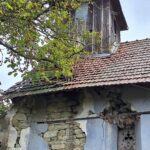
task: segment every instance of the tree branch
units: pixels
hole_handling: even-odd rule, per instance
[[[57,66],[59,65],[55,64],[57,63],[53,61],[45,58],[37,58],[33,56],[34,57],[30,57],[21,53],[14,49],[15,48],[6,43],[1,40],[0,41],[0,45],[1,45],[8,49],[14,53],[26,59],[30,60],[34,60],[38,62],[44,61],[47,62],[54,64]]]

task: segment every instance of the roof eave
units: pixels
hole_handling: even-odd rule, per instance
[[[135,77],[134,81],[132,78],[131,80],[127,79],[119,81],[114,80],[113,82],[113,80],[108,82],[99,82],[95,81],[93,84],[93,82],[81,83],[75,85],[69,84],[71,85],[65,85],[61,87],[56,88],[40,89],[35,91],[21,92],[17,92],[7,93],[4,95],[4,99],[5,98],[13,99],[19,97],[30,96],[39,94],[54,93],[64,91],[70,91],[72,90],[85,88],[90,87],[96,87],[100,86],[98,87],[108,86],[112,86],[127,85],[141,83],[150,83],[150,78],[136,79]]]
[[[120,30],[123,31],[128,30],[128,25],[123,12],[121,5],[119,0],[112,0],[112,4],[113,2],[114,4],[118,10],[118,17],[120,24]]]

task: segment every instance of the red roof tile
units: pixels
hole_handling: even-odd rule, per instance
[[[36,94],[41,93],[45,93],[55,91],[66,90],[85,87],[99,86],[114,85],[124,84],[135,83],[139,83],[150,82],[150,39],[145,39],[143,40],[139,40],[128,42],[121,43],[119,48],[116,53],[111,55],[110,57],[104,58],[97,57],[93,58],[89,58],[82,60],[77,64],[75,65],[74,70],[74,76],[72,80],[70,81],[64,81],[52,82],[51,84],[39,83],[32,85],[31,83],[27,82],[22,82],[18,83],[14,86],[5,92],[5,93],[11,97],[16,97],[20,96]]]

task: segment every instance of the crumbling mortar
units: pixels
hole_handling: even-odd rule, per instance
[[[109,105],[104,109],[102,113],[103,117],[103,121],[104,120],[112,124],[114,124],[118,126],[120,128],[127,128],[131,126],[135,125],[135,124],[139,119],[140,118],[138,114],[133,115],[131,114],[136,112],[137,111],[133,111],[130,104],[122,100],[122,95],[121,90],[117,88],[114,88],[109,91],[107,96],[109,100]]]
[[[85,140],[85,134],[80,128],[78,123],[74,123],[76,122],[70,120],[69,122],[56,124],[50,124],[49,127],[48,131],[44,134],[44,138],[49,144],[49,148],[52,150],[57,150],[55,149],[64,150],[74,150],[78,148],[80,150],[82,150],[84,146]],[[48,119],[50,120],[68,118],[73,118],[76,114],[76,107],[80,106],[79,105],[79,102],[75,101],[71,101],[67,99],[63,100],[61,100],[61,104],[60,105],[59,101],[54,101],[58,103],[57,104],[54,109],[53,107],[52,109],[57,110],[57,115],[53,117],[52,117],[55,112],[53,112],[49,107],[48,114],[49,114]],[[62,103],[61,110],[57,109],[58,106],[59,108]],[[48,136],[55,136],[53,137],[46,137]],[[78,132],[75,131],[78,129]],[[79,133],[79,136],[76,135]],[[49,105],[51,104],[49,101]],[[50,134],[47,134],[48,133]]]
[[[43,132],[45,133],[37,134],[41,137],[46,141],[47,141],[50,150],[82,150],[84,146],[85,140],[85,133],[80,129],[79,124],[73,121],[69,122],[56,124],[50,124],[47,131]],[[21,131],[29,127],[31,128],[31,125],[34,121],[33,116],[34,116],[39,112],[38,107],[36,107],[36,105],[40,105],[39,100],[35,100],[35,98],[30,98],[25,101],[19,102],[15,105],[18,109],[16,113],[13,117],[12,122],[13,127],[16,129],[17,133],[17,139],[14,148],[21,148],[20,141],[21,137]],[[67,118],[72,118],[76,115],[77,111],[77,107],[79,107],[79,102],[75,95],[73,95],[69,97],[67,96],[61,100],[54,96],[53,97],[52,101],[51,102],[51,97],[47,97],[48,99],[43,100],[46,101],[46,106],[44,110],[46,110],[46,115],[45,119],[48,120],[60,119]],[[73,97],[73,100],[69,98]],[[31,103],[31,105],[28,104]],[[53,137],[48,137],[51,136]]]

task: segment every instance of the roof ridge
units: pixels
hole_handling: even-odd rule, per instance
[[[150,38],[145,38],[143,39],[139,39],[128,41],[121,42],[121,44],[132,43],[133,42],[137,42],[141,41],[150,40]]]

